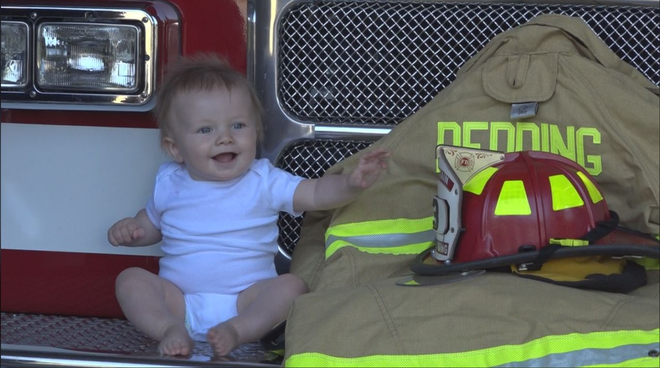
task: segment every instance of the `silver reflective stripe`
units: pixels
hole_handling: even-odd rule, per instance
[[[607,349],[599,349],[595,348],[578,350],[564,353],[552,354],[542,357],[519,362],[508,363],[496,367],[575,367],[591,365],[602,365],[622,363],[634,359],[649,357],[649,351],[658,351],[660,347],[657,343],[643,345],[639,344],[619,346],[619,347]]]
[[[416,233],[396,234],[386,234],[366,235],[342,237],[340,236],[329,235],[326,241],[326,249],[336,241],[341,240],[359,247],[372,248],[372,247],[391,248],[413,244],[417,244],[434,241],[435,237],[435,231],[432,229]]]

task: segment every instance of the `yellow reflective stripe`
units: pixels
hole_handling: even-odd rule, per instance
[[[570,208],[579,207],[584,205],[584,202],[580,196],[576,189],[566,176],[562,175],[549,176],[549,180],[551,189],[553,210],[558,211]]]
[[[435,233],[433,229],[433,217],[417,219],[407,219],[403,218],[380,220],[343,224],[329,227],[325,234],[326,252],[326,258],[330,256],[340,248],[350,246],[362,251],[374,254],[416,254],[432,246],[435,238]]]
[[[586,240],[577,239],[559,238],[550,238],[549,244],[555,244],[565,246],[586,246],[590,243]]]
[[[641,265],[647,270],[660,270],[660,259],[656,259],[647,257],[643,257],[639,259],[635,258],[631,259],[633,261]]]
[[[643,356],[650,349],[658,349],[660,329],[648,330],[650,331],[634,330],[612,331],[608,332],[576,333],[543,337],[520,345],[507,345],[465,352],[453,353],[409,355],[375,355],[351,358],[336,357],[320,353],[310,352],[291,355],[285,362],[285,367],[449,367],[526,366],[551,366],[546,362],[552,362],[554,355],[565,366],[622,366],[626,362],[634,362],[634,366],[658,366],[658,357]],[[627,357],[621,354],[607,354],[618,349],[635,350],[634,357]]]
[[[660,270],[660,259],[645,257],[639,258],[641,259],[636,258],[630,259],[633,261],[641,265],[647,270]],[[655,238],[659,240],[660,240],[660,235],[656,235]]]
[[[530,215],[531,211],[524,185],[524,183],[520,180],[504,181],[495,209],[495,215],[503,216],[512,215]]]
[[[482,193],[484,188],[488,181],[498,169],[493,167],[488,167],[478,173],[473,177],[464,185],[463,190],[466,192],[470,192],[479,195]]]
[[[577,175],[580,177],[587,188],[588,192],[593,203],[595,204],[599,202],[604,199],[602,195],[593,182],[583,173],[579,171],[578,170]]]
[[[358,223],[350,223],[332,226],[327,229],[325,236],[326,242],[330,236],[344,237],[376,234],[399,233],[414,233],[427,230],[433,228],[433,217],[428,217],[419,219],[409,219],[403,218],[380,220],[367,221]]]
[[[330,245],[326,250],[326,258],[328,258],[339,249],[345,247],[352,247],[364,252],[372,254],[391,254],[395,255],[418,254],[433,246],[434,242],[427,242],[412,244],[407,244],[402,246],[392,247],[371,247],[359,246],[343,240],[337,240]]]

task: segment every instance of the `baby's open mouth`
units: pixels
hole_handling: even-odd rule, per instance
[[[222,153],[215,156],[212,158],[215,160],[222,163],[231,162],[237,155],[237,154],[232,152],[228,152],[226,153]]]

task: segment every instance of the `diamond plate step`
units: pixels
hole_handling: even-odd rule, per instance
[[[80,366],[99,366],[99,361],[106,361],[109,366],[117,366],[110,360],[125,362],[133,357],[139,366],[168,366],[192,365],[235,366],[279,366],[282,358],[273,353],[265,351],[260,343],[242,344],[226,357],[214,358],[209,344],[198,342],[189,357],[161,357],[157,351],[158,343],[140,332],[128,320],[85,317],[1,313],[2,367],[12,366],[8,359],[17,355],[31,356],[36,355],[41,358],[60,357],[67,354],[89,362],[94,361],[93,365],[76,365]],[[52,366],[60,365],[52,362]]]

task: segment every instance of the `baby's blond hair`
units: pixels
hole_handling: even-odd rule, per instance
[[[178,93],[197,91],[210,91],[220,88],[224,88],[228,90],[244,87],[249,93],[253,105],[257,127],[257,137],[260,142],[263,138],[262,113],[261,104],[254,89],[245,76],[231,67],[227,61],[213,54],[198,54],[193,56],[182,58],[168,69],[161,87],[158,91],[158,95],[155,108],[153,112],[160,129],[161,144],[165,143],[163,138],[171,136],[170,112],[173,100]]]

